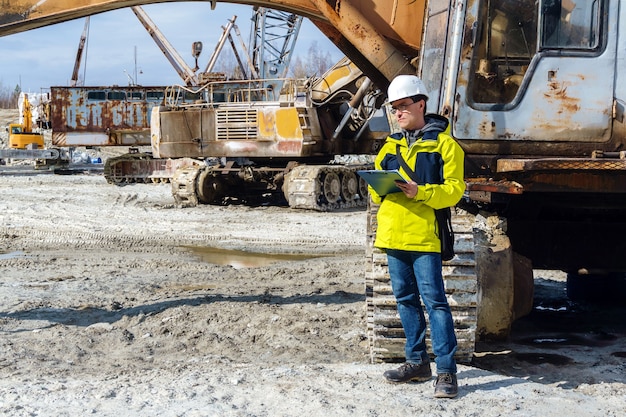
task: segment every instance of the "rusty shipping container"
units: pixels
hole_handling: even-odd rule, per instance
[[[100,87],[62,87],[51,87],[51,100],[50,104],[52,131],[52,142],[54,146],[64,147],[79,146],[150,146],[150,115],[153,107],[163,104],[165,87],[120,86]]]

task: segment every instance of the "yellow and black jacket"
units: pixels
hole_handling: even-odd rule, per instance
[[[417,140],[410,146],[405,134],[399,133],[390,135],[376,157],[375,164],[376,169],[392,170],[399,169],[405,178],[411,177],[403,170],[397,158],[396,150],[398,145],[403,158],[419,179],[417,195],[412,199],[407,198],[401,191],[380,197],[370,186],[369,191],[374,203],[381,204],[377,215],[378,225],[374,246],[381,248],[423,252],[440,252],[439,232],[433,210],[454,206],[461,198],[465,190],[464,173],[464,152],[456,141],[450,136],[448,121],[443,116],[426,114],[426,125],[418,134]]]

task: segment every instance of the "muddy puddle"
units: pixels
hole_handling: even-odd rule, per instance
[[[236,269],[265,267],[278,262],[293,261],[299,261],[322,257],[334,256],[332,255],[296,254],[282,254],[264,253],[209,247],[186,246],[185,249],[204,262],[219,265],[229,265]]]
[[[0,260],[4,260],[16,258],[20,257],[25,255],[24,252],[19,251],[15,251],[13,252],[0,252]]]

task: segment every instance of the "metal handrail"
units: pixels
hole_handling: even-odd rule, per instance
[[[274,79],[246,80],[212,81],[198,87],[190,87],[182,85],[173,85],[166,88],[165,93],[165,105],[173,107],[205,106],[209,105],[218,106],[226,104],[257,105],[264,103],[274,103],[280,100],[287,103],[295,101],[298,91],[298,83],[296,79],[290,78],[276,78]],[[279,92],[274,86],[282,86]],[[187,99],[189,95],[197,97]]]

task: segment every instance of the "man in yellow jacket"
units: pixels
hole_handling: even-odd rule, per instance
[[[454,206],[465,192],[464,171],[464,151],[450,135],[448,120],[441,116],[426,113],[427,91],[421,80],[414,75],[400,75],[393,80],[388,89],[388,101],[402,131],[389,136],[375,159],[376,169],[401,171],[406,178],[412,177],[417,180],[397,184],[401,191],[380,196],[369,186],[373,202],[381,204],[377,216],[378,226],[374,245],[386,251],[393,291],[406,338],[405,354],[406,362],[397,369],[387,371],[384,375],[390,382],[426,381],[432,378],[429,357],[426,348],[426,322],[420,302],[420,296],[427,310],[430,322],[432,346],[436,364],[435,398],[454,398],[458,392],[455,356],[457,345],[451,311],[445,295],[442,275],[441,244],[434,210]],[[402,158],[414,175],[403,169]]]

